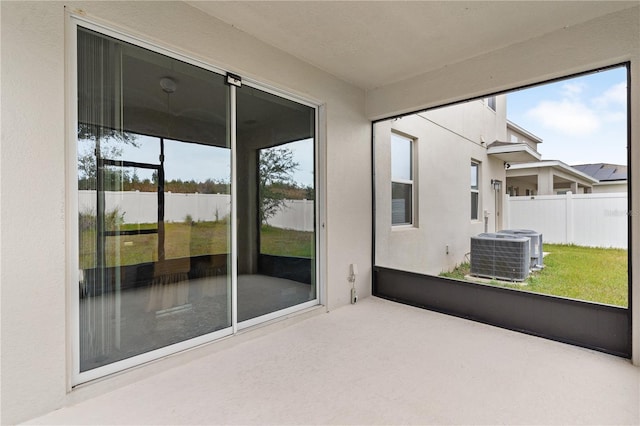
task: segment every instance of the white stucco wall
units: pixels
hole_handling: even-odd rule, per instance
[[[15,423],[60,407],[71,399],[76,391],[68,395],[70,339],[68,314],[72,308],[65,276],[67,230],[65,226],[66,203],[65,150],[65,5],[71,10],[180,53],[321,103],[323,107],[320,125],[326,153],[326,226],[321,229],[327,268],[323,272],[327,288],[325,299],[328,310],[349,302],[350,284],[347,280],[349,263],[357,263],[360,271],[356,284],[360,298],[370,294],[371,264],[371,191],[369,162],[360,159],[370,157],[370,125],[364,114],[364,92],[212,18],[185,4],[177,2],[1,2],[2,72],[2,143],[0,147],[1,207],[1,250],[2,404],[2,423]]]
[[[505,124],[504,97],[498,97],[497,113],[487,107],[483,101],[475,101],[376,123],[374,128],[376,164],[376,265],[434,275],[451,269],[465,260],[465,256],[469,251],[470,237],[485,231],[484,211],[488,212],[487,227],[488,232],[495,232],[496,214],[495,192],[490,183],[493,178],[504,182],[505,173],[503,161],[487,156],[487,142],[504,137]],[[414,139],[415,153],[414,186],[417,219],[413,226],[391,226],[391,184],[390,135],[393,130]],[[472,160],[480,164],[479,177],[480,187],[479,216],[477,220],[471,220],[470,203],[470,165]]]
[[[505,141],[506,137],[506,95],[500,95],[496,97],[496,107],[495,111],[488,107],[485,99],[477,100],[440,108],[436,108],[425,112],[419,113],[424,117],[451,131],[459,134],[468,139],[478,143],[484,141],[485,145],[489,145],[496,140],[501,141]]]
[[[607,182],[603,184],[597,184],[593,186],[592,191],[594,193],[627,193],[628,189],[627,181],[620,183],[613,183]]]

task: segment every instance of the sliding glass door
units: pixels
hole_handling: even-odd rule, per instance
[[[77,39],[77,163],[78,320],[74,382],[79,383],[230,334],[237,329],[316,303],[315,164],[316,108],[251,87],[230,86],[222,74],[78,26]]]
[[[237,91],[237,140],[238,200],[238,321],[243,322],[316,299],[315,257],[315,109],[246,85]]]

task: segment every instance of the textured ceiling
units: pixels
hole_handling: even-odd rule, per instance
[[[530,1],[499,2],[411,1],[283,1],[241,1],[237,2],[203,1],[188,1],[192,6],[300,59],[359,87],[369,89],[400,81],[454,63],[611,13],[638,5],[638,1],[560,1],[552,2]]]

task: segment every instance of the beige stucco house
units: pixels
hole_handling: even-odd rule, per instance
[[[495,232],[502,229],[502,205],[504,197],[505,161],[530,150],[519,144],[515,149],[492,153],[492,145],[486,141],[506,140],[506,95],[494,97],[418,113],[391,120],[376,123],[374,127],[374,146],[376,158],[376,237],[379,243],[376,255],[379,265],[391,265],[419,273],[436,274],[446,271],[463,262],[469,251],[469,237],[484,232]],[[410,140],[413,146],[413,187],[412,220],[396,223],[392,217],[391,201],[395,198],[388,183],[393,181],[392,158],[396,153],[392,139],[399,136]]]
[[[570,191],[575,194],[584,193],[591,193],[594,187],[599,181],[585,173],[558,160],[544,160],[540,162],[512,164],[507,171],[507,186],[508,194],[512,196],[543,195],[551,195],[562,194]]]

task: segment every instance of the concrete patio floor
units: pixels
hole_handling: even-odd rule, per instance
[[[32,420],[29,424],[640,424],[640,368],[632,366],[628,360],[370,297],[353,305],[320,314],[196,358],[112,391]]]

